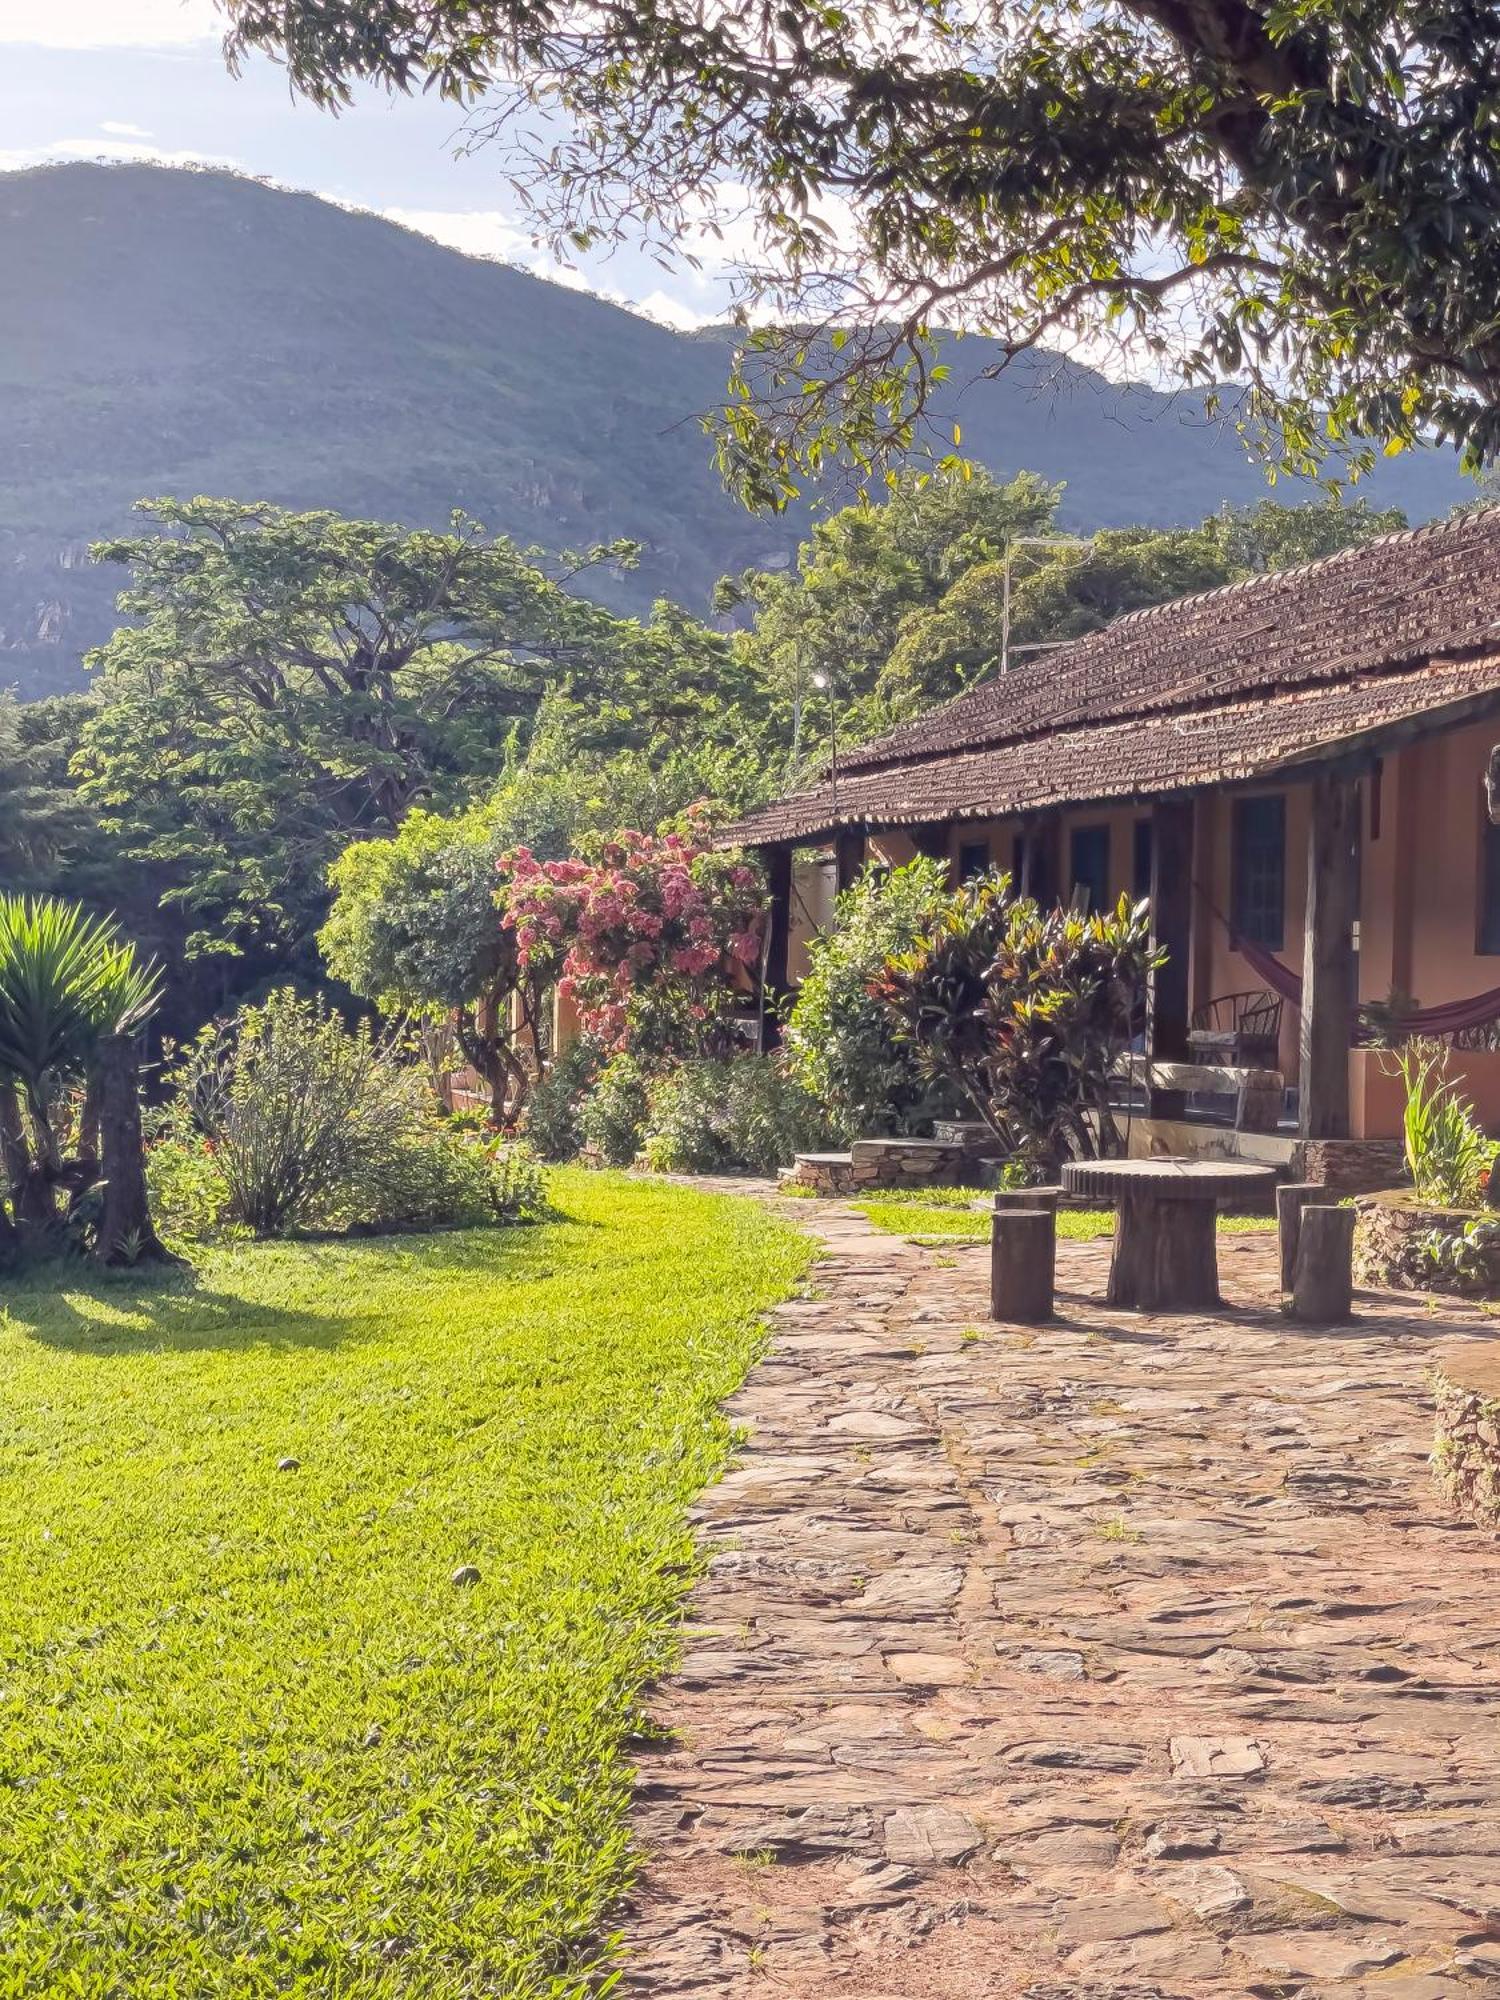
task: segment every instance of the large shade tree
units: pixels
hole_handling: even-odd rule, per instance
[[[619,544],[548,573],[531,554],[459,517],[445,534],[224,500],[142,502],[150,531],[96,547],[95,556],[130,568],[120,608],[133,619],[91,657],[98,694],[74,762],[82,790],[127,859],[159,870],[191,922],[187,954],[289,948],[306,935],[323,907],[325,868],[349,838],[391,830],[413,805],[458,805],[493,775],[514,732],[527,728],[548,688],[572,687],[580,700],[602,705],[624,677],[620,651],[642,628],[610,616],[562,586],[582,563],[628,553]]]
[[[1363,433],[1399,449],[1429,427],[1487,459],[1500,443],[1500,229],[1500,12],[1458,0],[1003,0],[733,0],[707,9],[696,0],[602,0],[585,10],[561,0],[225,0],[232,59],[259,48],[283,58],[297,87],[335,105],[363,78],[479,103],[479,132],[500,142],[550,229],[580,245],[641,227],[671,248],[733,218],[756,245],[747,286],[796,332],[766,337],[743,372],[755,398],[732,406],[723,438],[728,469],[751,496],[774,501],[836,448],[868,460],[905,443],[928,376],[927,328],[949,323],[990,332],[1009,346],[1129,339],[1190,383],[1245,378],[1288,460],[1304,465]],[[808,327],[854,329],[843,344],[808,336]]]

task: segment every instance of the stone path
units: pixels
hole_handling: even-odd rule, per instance
[[[1292,1329],[1273,1312],[1272,1238],[1220,1239],[1228,1311],[1211,1321],[1155,1321],[1100,1305],[1109,1244],[1059,1245],[1062,1321],[1033,1335],[985,1320],[985,1248],[927,1249],[873,1233],[852,1210],[801,1204],[797,1215],[827,1239],[814,1296],[781,1309],[773,1348],[733,1407],[750,1434],[739,1463],[700,1509],[712,1560],[682,1670],[655,1704],[671,1738],[642,1760],[637,1827],[647,1860],[625,1928],[631,1948],[626,1993],[799,2000],[973,2000],[1250,1995],[1418,2000],[1500,1993],[1500,1543],[1444,1516],[1424,1462],[1432,1430],[1424,1357],[1441,1340],[1490,1330],[1479,1314],[1372,1296],[1355,1328],[1319,1333]]]

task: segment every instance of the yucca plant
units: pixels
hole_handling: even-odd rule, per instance
[[[0,893],[0,1143],[18,1219],[41,1222],[56,1219],[56,1189],[64,1174],[54,1109],[61,1092],[85,1079],[100,1037],[132,1032],[152,1013],[160,997],[160,977],[154,964],[144,964],[114,922],[90,916],[81,906],[50,897],[30,898]]]

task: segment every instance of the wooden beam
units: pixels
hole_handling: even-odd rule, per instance
[[[1311,784],[1304,933],[1303,995],[1300,1024],[1299,1133],[1303,1139],[1347,1138],[1349,1132],[1348,1052],[1355,1004],[1352,926],[1357,916],[1359,791],[1356,779],[1342,773],[1320,772]]]
[[[1152,975],[1147,998],[1147,1046],[1152,1062],[1178,1063],[1189,1056],[1190,978],[1192,913],[1192,873],[1195,809],[1192,799],[1159,801],[1153,808],[1151,898],[1153,939],[1168,952],[1166,965]],[[1148,1114],[1160,1118],[1181,1118],[1185,1109],[1184,1092],[1157,1088],[1153,1085],[1148,1092]]]
[[[762,850],[768,885],[768,936],[761,1002],[761,1039],[763,1051],[778,1047],[781,1037],[780,1009],[787,995],[792,889],[792,847],[785,845]]]

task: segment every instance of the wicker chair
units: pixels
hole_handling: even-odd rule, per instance
[[[1188,1038],[1190,1048],[1202,1058],[1248,1067],[1276,1067],[1283,1005],[1281,997],[1268,990],[1238,992],[1212,1000],[1192,1013]]]

